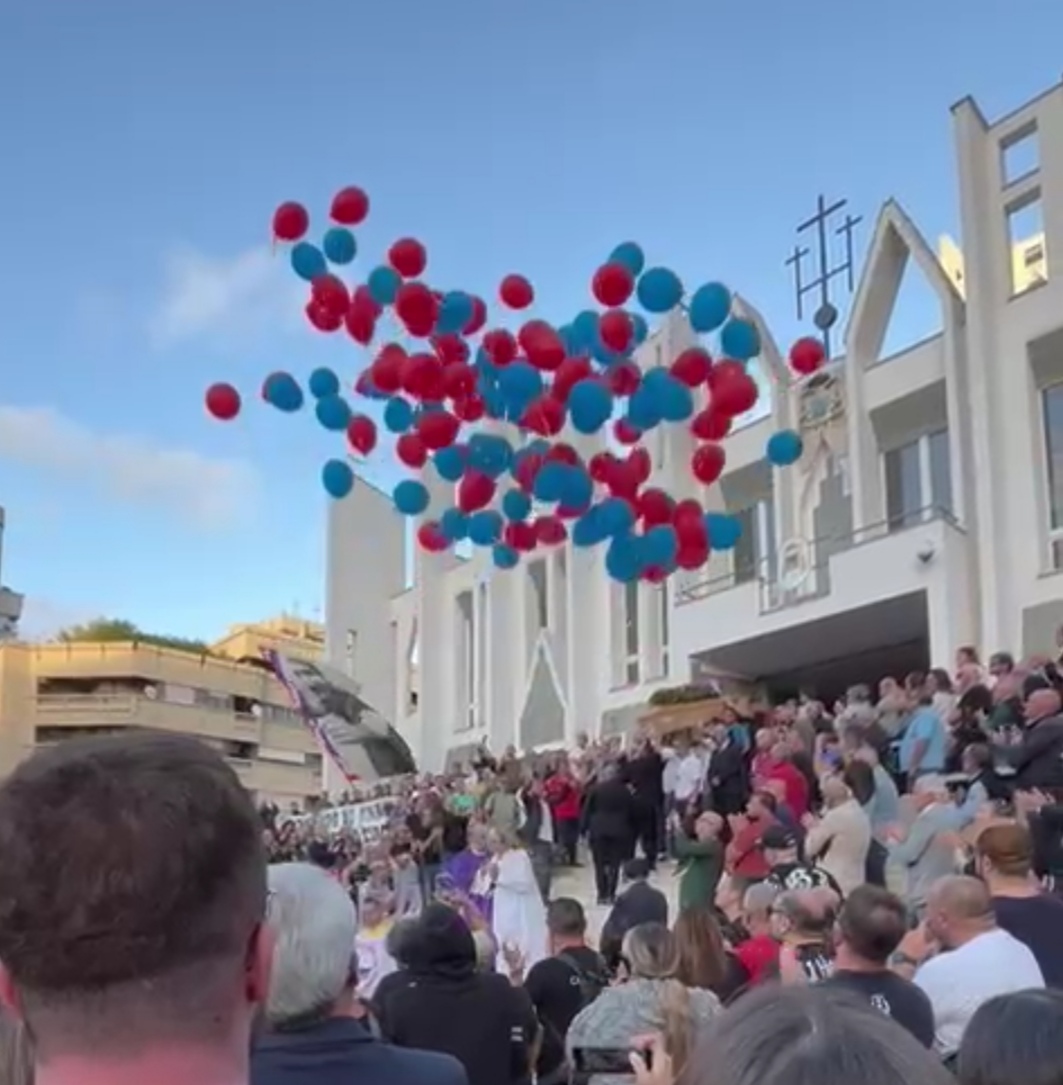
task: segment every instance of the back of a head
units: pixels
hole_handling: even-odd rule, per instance
[[[997,996],[983,1003],[975,1013],[964,1033],[958,1057],[957,1071],[960,1085],[1061,1085],[1063,1081],[1063,992],[1051,989],[1033,989]]]
[[[21,765],[0,787],[0,960],[10,976],[37,1047],[38,1056],[117,1053],[161,1040],[218,1041],[233,1030],[246,1006],[246,970],[266,908],[266,864],[261,825],[251,798],[219,755],[192,738],[131,733],[118,737],[70,741],[40,752]]]
[[[329,1016],[339,1000],[350,987],[355,973],[353,951],[357,930],[356,914],[353,904],[341,885],[325,871],[311,864],[291,863],[269,868],[270,899],[269,919],[276,938],[265,1019],[275,1028],[291,1027]]]
[[[976,844],[976,850],[979,858],[989,863],[995,872],[1006,877],[1026,878],[1031,874],[1033,859],[1033,846],[1030,831],[1025,825],[1017,822],[1003,822],[988,826],[979,833]]]
[[[861,885],[854,889],[847,897],[841,909],[838,920],[839,931],[852,952],[864,960],[884,966],[904,938],[908,928],[906,906],[900,898],[883,888],[871,885]]]
[[[581,903],[575,899],[562,897],[550,901],[547,910],[547,923],[549,931],[554,937],[573,940],[582,939],[586,936],[587,924],[586,913]]]
[[[630,881],[639,881],[648,879],[651,872],[650,863],[644,858],[638,857],[627,860],[624,866],[623,870],[625,878]]]
[[[853,1085],[947,1085],[954,1080],[937,1059],[908,1032],[868,1003],[848,992],[821,985],[810,987],[764,987],[749,993],[716,1018],[702,1034],[688,1071],[687,1085]]]
[[[653,921],[635,926],[628,931],[623,941],[623,953],[633,975],[648,979],[674,978],[678,970],[679,958],[675,934],[664,925]]]
[[[966,875],[950,875],[940,879],[932,886],[929,904],[958,922],[983,922],[993,920],[993,905],[988,887],[981,879]]]

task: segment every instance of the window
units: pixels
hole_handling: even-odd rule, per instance
[[[667,677],[669,673],[669,642],[670,638],[669,617],[669,603],[667,586],[663,583],[656,587],[656,604],[658,608],[661,657],[661,677]]]
[[[487,656],[488,646],[488,588],[486,583],[480,583],[477,589],[477,605],[473,632],[474,636],[476,676],[475,685],[475,722],[481,726],[486,720],[486,709],[488,660]]]
[[[546,566],[544,561],[540,560],[528,564],[528,574],[532,590],[538,630],[548,629],[549,615],[549,602]]]
[[[351,677],[355,677],[357,673],[356,663],[357,657],[357,631],[353,629],[348,629],[346,633],[345,644],[345,661],[347,674]]]
[[[630,686],[639,683],[639,660],[640,640],[639,617],[639,581],[629,581],[624,586],[624,616],[626,664],[626,681]]]
[[[916,439],[886,452],[883,456],[887,521],[890,531],[902,530],[952,510],[951,465],[948,431],[943,429]]]
[[[774,564],[775,548],[774,502],[770,499],[764,499],[734,514],[741,524],[741,535],[734,549],[734,577],[736,583],[745,583],[761,576],[770,576]]]
[[[1000,144],[1002,174],[1005,188],[1039,170],[1039,149],[1036,124],[1031,121],[1003,139]]]
[[[1048,536],[1050,548],[1051,568],[1063,571],[1063,383],[1045,389],[1041,392],[1045,449],[1046,477],[1048,493]]]
[[[1006,208],[1006,228],[1010,258],[1012,295],[1016,296],[1046,281],[1048,276],[1043,211],[1040,190],[1035,188]]]
[[[475,662],[473,596],[472,591],[464,591],[456,596],[457,643],[457,665],[458,699],[456,717],[458,730],[465,730],[474,726],[475,700]]]

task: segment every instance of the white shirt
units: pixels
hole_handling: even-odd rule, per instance
[[[943,952],[925,963],[915,972],[914,981],[927,995],[933,1007],[936,1031],[935,1048],[942,1057],[948,1057],[958,1050],[970,1019],[983,1003],[998,995],[1045,986],[1043,975],[1030,949],[1004,930],[996,928],[978,936],[956,949]]]
[[[662,788],[665,794],[670,796],[675,794],[679,765],[679,759],[674,749],[665,747],[661,752],[664,763],[662,773]]]
[[[705,770],[704,762],[697,752],[691,751],[680,759],[676,771],[675,796],[678,801],[687,801],[697,795],[701,791]]]

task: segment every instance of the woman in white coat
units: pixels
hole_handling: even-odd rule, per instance
[[[804,821],[807,831],[805,850],[807,859],[831,874],[843,892],[847,894],[866,881],[866,864],[872,835],[869,817],[840,776],[826,776],[821,782],[825,810],[822,817],[818,820],[810,816]]]
[[[536,963],[549,955],[549,939],[545,908],[529,855],[519,844],[514,834],[493,827],[488,834],[488,846],[492,857],[483,871],[490,883],[492,900],[491,921],[495,942],[499,949],[499,967],[506,967],[502,959],[519,957],[525,974]]]

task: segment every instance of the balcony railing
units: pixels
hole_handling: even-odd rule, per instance
[[[202,730],[238,738],[258,738],[261,722],[249,714],[197,704],[187,705],[165,701],[136,693],[116,693],[112,694],[39,694],[35,700],[36,717],[43,725],[60,726],[114,725],[118,724],[155,726],[166,730],[196,732]],[[211,722],[209,728],[195,727],[193,717]]]
[[[952,512],[938,505],[923,508],[839,534],[821,536],[808,541],[798,540],[785,544],[779,554],[758,559],[754,564],[679,586],[675,592],[675,606],[682,606],[751,583],[757,584],[760,613],[766,614],[828,595],[830,591],[830,561],[835,556],[857,547],[940,520],[958,530],[960,526]]]

